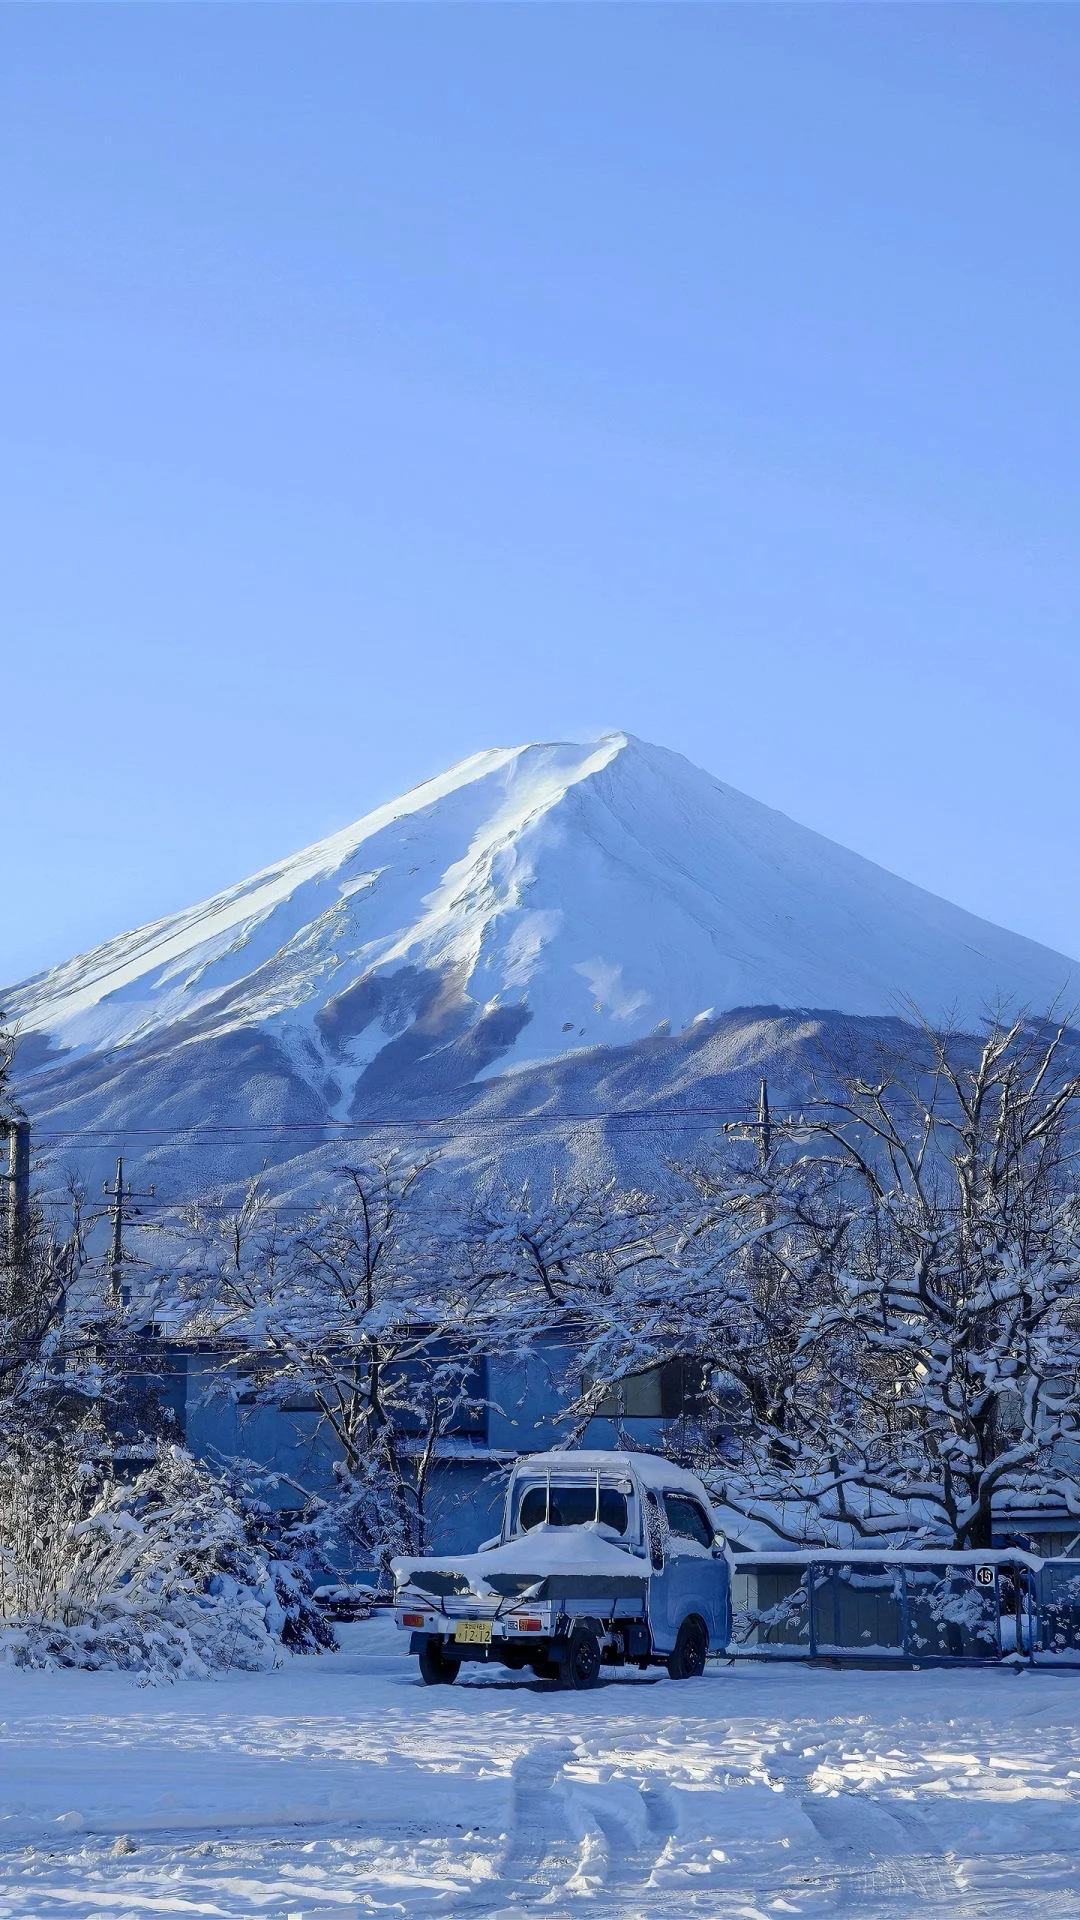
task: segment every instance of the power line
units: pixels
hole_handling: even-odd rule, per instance
[[[263,1127],[253,1123],[199,1123],[177,1128],[91,1128],[43,1131],[37,1138],[65,1144],[65,1150],[94,1149],[104,1142],[136,1136],[147,1140],[216,1146],[242,1140],[270,1146],[286,1134],[324,1132],[328,1125],[340,1129],[332,1138],[340,1143],[354,1131],[362,1136],[373,1129],[440,1128],[450,1132],[544,1124],[581,1127],[602,1122],[634,1121],[636,1132],[697,1132],[717,1122],[733,1122],[762,1132],[762,1146],[766,1153],[773,1126],[763,1080],[757,1105],[604,1109],[587,1115],[543,1112],[537,1114],[437,1117],[396,1121],[383,1119],[346,1122],[282,1122]],[[230,1212],[234,1203],[210,1200],[201,1195],[187,1197],[156,1195],[152,1185],[147,1193],[136,1196],[128,1192],[125,1198],[142,1200],[144,1209],[166,1212],[197,1205],[210,1212]],[[310,1212],[310,1202],[274,1201],[269,1209],[274,1212]],[[120,1196],[123,1188],[122,1161],[118,1161],[114,1226],[114,1236],[120,1232]],[[437,1213],[468,1210],[441,1202],[425,1210]],[[806,1105],[829,1105],[817,1100]],[[120,1265],[114,1252],[114,1269]]]
[[[187,1196],[158,1196],[153,1204],[162,1214],[197,1207],[204,1213],[221,1213],[231,1215],[237,1211],[237,1203],[226,1200],[207,1199],[201,1193]],[[425,1214],[438,1218],[446,1214],[469,1214],[473,1209],[458,1202],[410,1202],[408,1209],[410,1216]],[[269,1213],[291,1213],[308,1214],[313,1211],[313,1202],[290,1202],[268,1199],[265,1210]],[[44,1203],[54,1206],[63,1205],[67,1196],[62,1193],[50,1193],[43,1196]],[[144,1200],[138,1209],[138,1215],[144,1218],[153,1211]],[[123,1256],[125,1262],[131,1261],[126,1252]]]
[[[345,1122],[336,1120],[259,1123],[204,1122],[174,1127],[137,1127],[125,1126],[40,1129],[36,1133],[37,1141],[93,1142],[132,1138],[214,1144],[236,1138],[272,1142],[289,1135],[330,1134],[330,1139],[342,1139],[354,1132],[361,1137],[375,1131],[443,1130],[454,1133],[522,1127],[583,1126],[609,1122],[631,1122],[665,1128],[680,1124],[730,1120],[760,1123],[760,1108],[755,1102],[736,1105],[604,1109],[580,1113],[563,1113],[546,1110],[527,1114],[453,1115],[395,1118],[390,1116]],[[802,1103],[804,1108],[833,1105],[829,1101],[813,1100]]]

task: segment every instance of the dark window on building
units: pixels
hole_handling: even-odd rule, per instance
[[[657,1367],[640,1373],[627,1375],[606,1394],[597,1409],[598,1415],[610,1418],[657,1418],[661,1416],[661,1368]]]
[[[611,1388],[596,1410],[598,1416],[608,1418],[658,1418],[671,1419],[702,1414],[708,1403],[708,1387],[710,1368],[707,1362],[695,1356],[675,1358],[654,1368],[626,1376]]]
[[[448,1405],[449,1390],[438,1378],[440,1365],[455,1357],[449,1343],[433,1343],[425,1354],[405,1362],[392,1363],[384,1369],[384,1389],[394,1410],[394,1423],[402,1433],[426,1434],[432,1414],[432,1391],[437,1391],[442,1402],[440,1431],[446,1435],[483,1437],[486,1429],[486,1370],[483,1358],[474,1358],[453,1385],[453,1405]]]

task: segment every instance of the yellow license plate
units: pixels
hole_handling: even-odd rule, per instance
[[[487,1620],[459,1620],[455,1623],[454,1638],[457,1643],[480,1644],[489,1645],[493,1637],[491,1622]]]

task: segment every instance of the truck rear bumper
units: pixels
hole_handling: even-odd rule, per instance
[[[421,1653],[432,1639],[443,1642],[446,1652],[463,1661],[500,1664],[520,1664],[548,1656],[566,1643],[567,1633],[499,1637],[487,1645],[455,1642],[451,1636],[424,1631],[411,1632],[409,1652],[413,1655]],[[615,1644],[604,1653],[607,1661],[615,1651],[625,1660],[638,1661],[648,1659],[653,1652],[649,1628],[645,1622],[620,1622],[611,1638]]]

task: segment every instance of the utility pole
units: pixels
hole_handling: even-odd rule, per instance
[[[144,1194],[134,1192],[129,1181],[125,1185],[122,1155],[117,1161],[115,1185],[112,1189],[107,1181],[103,1183],[103,1192],[111,1203],[107,1211],[112,1223],[110,1249],[107,1265],[108,1279],[106,1297],[109,1305],[116,1308],[126,1305],[129,1297],[129,1290],[123,1283],[123,1268],[127,1259],[123,1245],[123,1232],[126,1211],[132,1201],[153,1197],[155,1192],[153,1184]]]
[[[739,1141],[756,1146],[759,1166],[763,1172],[767,1169],[773,1145],[778,1137],[795,1139],[805,1132],[807,1122],[800,1116],[789,1112],[775,1120],[772,1114],[765,1076],[759,1079],[759,1093],[756,1118],[724,1123],[723,1134]]]
[[[767,1166],[771,1150],[772,1130],[766,1078],[762,1077],[760,1081],[758,1123],[759,1161],[762,1167]]]
[[[3,1177],[7,1185],[3,1253],[10,1275],[9,1285],[12,1301],[21,1300],[29,1278],[30,1244],[30,1122],[20,1114],[6,1117],[0,1123],[7,1133],[8,1167]]]

